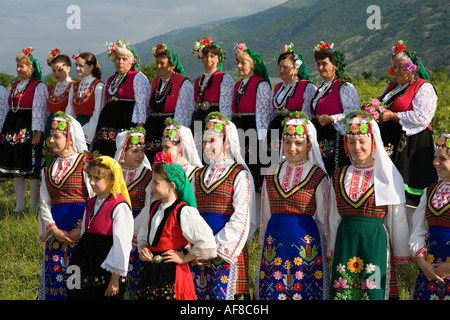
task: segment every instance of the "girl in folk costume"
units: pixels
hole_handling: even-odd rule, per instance
[[[278,71],[282,81],[275,86],[273,93],[272,105],[274,110],[274,117],[271,122],[267,134],[267,146],[273,156],[279,156],[282,133],[283,128],[281,123],[290,112],[296,110],[301,111],[309,107],[312,99],[316,91],[315,85],[311,82],[311,78],[305,64],[302,56],[294,51],[294,44],[284,45],[284,52],[278,57]],[[271,130],[276,130],[273,136]]]
[[[29,46],[16,58],[17,66],[17,73],[20,80],[14,82],[9,92],[7,109],[1,112],[0,127],[1,136],[0,151],[0,172],[14,175],[14,189],[16,196],[16,205],[15,212],[25,210],[25,191],[26,187],[25,176],[30,178],[31,210],[37,209],[39,202],[38,192],[40,180],[43,139],[43,134],[47,117],[47,89],[42,80],[41,66],[31,53],[34,49]]]
[[[411,259],[408,245],[409,231],[406,212],[403,180],[384,149],[377,123],[369,113],[360,110],[351,112],[344,119],[346,125],[345,146],[351,160],[352,164],[336,170],[333,176],[332,206],[336,206],[338,210],[332,210],[330,216],[330,250],[334,248],[333,257],[330,295],[330,299],[365,300],[385,300],[389,299],[391,270],[390,257],[392,250],[395,263],[409,263]]]
[[[343,120],[346,114],[354,110],[360,110],[359,97],[354,85],[350,82],[350,78],[345,73],[346,65],[344,53],[333,48],[335,44],[324,43],[322,40],[314,49],[314,58],[316,62],[316,67],[324,83],[318,88],[309,108],[302,110],[309,115],[317,131],[317,138],[328,174],[332,175],[335,169],[342,166],[350,164],[345,152],[343,142],[343,138],[345,134],[345,125]]]
[[[85,159],[83,153],[87,149],[81,125],[72,117],[66,115],[61,111],[57,111],[54,116],[51,126],[49,141],[53,151],[59,156],[43,168],[41,175],[39,225],[41,242],[45,243],[44,257],[41,270],[41,284],[38,298],[44,300],[64,300],[66,296],[66,284],[67,276],[66,271],[74,248],[80,236],[79,232],[87,200],[94,195],[88,180],[87,173],[84,172]]]
[[[416,260],[419,266],[419,273],[416,280],[411,297],[414,300],[450,300],[450,252],[448,246],[450,238],[450,131],[446,130],[441,133],[437,142],[434,159],[433,163],[441,180],[432,184],[425,189],[418,206],[413,215],[411,236],[409,241],[411,253]]]
[[[419,202],[424,189],[438,180],[433,163],[434,146],[433,133],[430,124],[436,110],[437,102],[437,96],[420,57],[418,53],[406,49],[406,42],[401,41],[392,47],[391,59],[392,67],[390,71],[394,76],[396,81],[392,82],[378,99],[388,105],[387,110],[380,115],[380,128],[384,144],[389,153],[392,160],[404,179],[407,205],[410,219]]]
[[[77,300],[122,299],[127,286],[126,278],[128,271],[128,267],[133,235],[133,216],[131,210],[131,203],[123,177],[121,166],[113,159],[107,156],[101,156],[95,159],[95,154],[90,153],[87,157],[88,163],[86,168],[92,189],[97,194],[88,200],[84,214],[81,230],[81,238],[75,248],[69,265],[78,268],[79,273],[74,275],[72,283],[68,281],[67,300]]]
[[[138,237],[140,256],[145,262],[137,295],[139,300],[157,299],[195,300],[195,292],[193,279],[188,263],[196,258],[200,261],[208,260],[216,257],[216,247],[214,237],[211,229],[202,218],[196,208],[195,198],[186,174],[181,166],[173,162],[170,154],[161,152],[156,156],[153,167],[152,191],[153,197],[156,201],[152,202],[149,213],[141,227]],[[185,249],[189,246],[190,250]]]
[[[172,117],[184,126],[189,127],[191,123],[192,115],[194,108],[194,93],[192,84],[186,76],[177,52],[169,48],[164,44],[159,44],[152,49],[155,60],[156,68],[158,75],[151,83],[148,108],[149,112],[149,116],[145,125],[147,132],[146,140],[147,148],[147,156],[152,162],[157,152],[162,151],[161,138],[163,134],[165,118]]]
[[[200,137],[203,130],[203,125],[207,115],[211,112],[222,112],[227,118],[231,119],[232,113],[232,101],[235,82],[231,75],[222,72],[223,65],[225,61],[225,53],[221,47],[208,38],[205,37],[200,41],[195,42],[194,49],[194,57],[202,61],[204,68],[204,74],[195,80],[194,87],[194,94],[195,110],[192,117],[191,130],[195,135]],[[201,146],[201,139],[196,139],[199,149]],[[195,128],[195,121],[198,121],[198,129]]]
[[[141,271],[143,267],[143,263],[139,258],[139,254],[137,246],[137,237],[140,226],[145,216],[141,211],[145,207],[150,205],[151,197],[150,183],[152,178],[152,172],[150,163],[145,155],[145,129],[142,127],[137,127],[121,133],[117,136],[116,141],[117,150],[115,156],[115,160],[121,164],[125,183],[126,183],[131,202],[134,221],[134,227],[133,246],[130,255],[130,261],[128,273],[128,293],[130,301],[134,299]]]
[[[55,113],[59,111],[65,112],[68,104],[72,97],[72,87],[75,81],[70,78],[71,63],[70,58],[64,54],[60,54],[60,49],[54,47],[48,55],[47,62],[48,66],[52,68],[52,74],[57,82],[47,86],[48,94],[47,106],[50,114],[48,115],[44,135],[44,140],[46,140],[50,135],[51,126]]]
[[[208,115],[203,138],[204,144],[204,153],[208,157],[210,164],[197,171],[192,184],[195,189],[195,194],[199,211],[213,231],[216,241],[217,257],[206,264],[193,266],[192,270],[196,287],[196,296],[198,300],[232,300],[236,298],[250,299],[248,272],[249,262],[247,242],[250,241],[258,224],[255,208],[255,195],[253,178],[241,155],[237,131],[233,123],[228,120],[223,114],[214,112]]]
[[[180,123],[172,118],[167,118],[165,121],[165,128],[163,132],[162,143],[163,151],[166,153],[170,153],[175,162],[181,165],[185,171],[185,172],[188,177],[189,181],[192,181],[196,171],[200,169],[203,165],[201,161],[190,129],[179,124]]]
[[[329,277],[328,273],[326,240],[330,205],[330,183],[321,156],[320,151],[316,138],[316,130],[306,114],[298,111],[287,116],[283,122],[284,126],[282,138],[282,158],[277,167],[274,175],[266,175],[263,185],[262,198],[262,211],[260,237],[260,243],[262,247],[258,270],[255,274],[255,295],[258,300],[324,300],[328,299]]]
[[[139,58],[133,49],[123,40],[118,40],[117,42],[107,44],[107,55],[115,64],[116,73],[108,79],[105,89],[105,99],[106,103],[101,112],[97,123],[96,136],[92,149],[100,152],[100,154],[106,155],[113,157],[115,153],[115,143],[116,137],[120,132],[128,130],[132,127],[137,126],[143,126],[146,120],[148,99],[150,86],[147,78],[140,70],[140,65]]]
[[[71,115],[77,119],[83,127],[83,130],[85,134],[86,143],[90,145],[94,139],[96,133],[97,125],[101,111],[105,103],[105,86],[101,79],[101,69],[95,55],[89,52],[84,52],[77,55],[72,56],[76,62],[76,71],[81,80],[73,85],[72,90],[72,98],[69,102],[66,113]]]
[[[248,138],[242,147],[245,161],[249,166],[250,170],[255,181],[258,193],[262,184],[260,150],[262,150],[260,144],[266,140],[266,134],[273,116],[273,109],[271,105],[272,97],[272,92],[269,77],[262,57],[257,53],[247,48],[245,42],[235,46],[235,50],[238,72],[242,79],[235,84],[234,91],[232,109],[233,113],[232,120],[238,130],[242,130]]]

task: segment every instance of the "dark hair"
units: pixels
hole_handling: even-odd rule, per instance
[[[168,177],[167,172],[163,166],[163,163],[154,163],[152,167],[152,172],[160,175],[168,182],[170,182],[169,178]]]
[[[169,51],[167,50],[156,50],[154,54],[155,59],[156,58],[162,57],[166,57],[169,59],[169,63],[170,61]]]
[[[329,58],[329,60],[333,65],[337,66],[338,62],[337,62],[335,54],[330,50],[326,49],[321,49],[323,50],[314,51],[314,55],[315,61],[322,60],[328,58]]]
[[[92,66],[94,67],[92,71],[92,75],[96,78],[100,80],[101,78],[102,73],[101,70],[100,65],[97,60],[95,55],[89,52],[84,52],[76,56],[85,60],[87,65]]]
[[[278,65],[282,60],[289,59],[293,62],[294,65],[296,59],[295,58],[294,54],[291,52],[287,52],[280,54],[280,55],[278,59]]]
[[[70,57],[64,54],[60,54],[51,60],[50,64],[52,65],[58,63],[62,63],[66,65],[67,66],[71,67],[71,62]]]
[[[206,55],[211,54],[216,56],[220,56],[220,50],[217,46],[212,44],[207,44],[209,45],[204,46],[202,50],[203,55]]]

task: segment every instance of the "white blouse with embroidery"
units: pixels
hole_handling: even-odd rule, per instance
[[[411,136],[420,132],[427,128],[435,114],[437,103],[437,96],[433,86],[426,81],[418,90],[412,101],[413,106],[413,110],[398,113],[399,122],[402,126],[402,128],[406,133],[407,136]],[[409,86],[409,82],[402,86],[399,83],[391,92],[394,94]],[[391,95],[387,94],[383,100],[384,104],[388,101]]]
[[[346,114],[354,110],[360,110],[359,96],[353,84],[349,82],[344,82],[346,83],[340,85],[339,96],[343,109],[343,113],[332,115],[331,116],[334,120],[333,126],[340,134],[345,135],[346,129],[345,125],[343,120]],[[324,94],[333,85],[334,79],[323,84],[319,87],[317,95],[311,102],[311,106],[315,111],[318,101]],[[311,119],[312,117],[310,107],[303,110]]]
[[[234,211],[231,215],[230,219],[220,231],[215,236],[218,257],[219,256],[230,264],[236,263],[239,255],[240,255],[249,235],[251,219],[250,204],[250,180],[248,170],[242,170],[235,176],[233,195],[233,205]],[[216,163],[211,163],[206,170],[204,177],[204,182],[207,188],[226,175],[235,162],[232,159],[228,158]],[[194,192],[197,184],[194,177],[191,182]],[[213,207],[210,211],[214,211]]]
[[[421,197],[420,202],[415,211],[412,218],[412,222],[411,235],[409,239],[409,243],[411,255],[415,257],[422,252],[426,251],[426,239],[428,234],[429,228],[425,215],[426,208],[428,204],[428,200],[427,196],[428,188],[425,188],[422,196]],[[431,203],[435,209],[439,210],[445,206],[450,202],[450,182],[441,181],[433,195],[431,199]]]
[[[83,126],[83,130],[85,134],[86,143],[91,144],[95,136],[98,121],[101,111],[105,104],[105,95],[104,93],[105,87],[104,83],[100,82],[95,86],[94,92],[95,102],[94,110],[92,115],[89,121]],[[91,84],[96,78],[90,74],[89,76],[85,77],[80,81],[79,86],[77,93],[77,97],[80,98],[84,97]],[[69,99],[68,105],[66,109],[66,114],[73,116],[75,118],[77,116],[74,109],[72,99]],[[73,97],[73,86],[71,89],[71,97]]]
[[[215,241],[211,228],[209,227],[196,208],[187,205],[182,208],[180,214],[180,225],[183,235],[192,245],[190,252],[199,259],[211,259],[217,256]],[[164,217],[164,210],[171,206],[175,202],[173,201],[165,203],[161,203],[155,213],[151,223],[150,230],[149,227],[150,216],[148,211],[146,214],[138,234],[138,242],[139,248],[144,245],[151,245],[153,241],[158,228]]]
[[[40,198],[39,222],[40,234],[40,238],[41,242],[45,242],[50,236],[49,232],[53,227],[57,227],[53,218],[51,210],[52,209],[51,200],[45,179],[44,170],[43,168],[41,171]],[[73,166],[80,153],[73,153],[65,157],[58,157],[55,161],[55,163],[52,168],[51,176],[55,183],[59,183]],[[83,180],[88,192],[88,199],[95,195],[90,185],[87,173],[83,171]]]
[[[316,203],[316,211],[313,217],[316,222],[321,233],[324,237],[328,238],[328,221],[330,206],[330,185],[329,178],[325,177],[319,184],[314,194]],[[308,160],[300,164],[292,165],[287,161],[283,162],[280,168],[278,176],[280,185],[286,193],[306,179],[313,166],[313,164]],[[264,181],[261,196],[261,216],[259,240],[259,244],[262,245],[264,239],[267,226],[272,214],[270,206],[270,194],[267,192],[265,179]]]
[[[388,205],[388,210],[384,220],[384,224],[394,251],[394,261],[397,263],[407,263],[411,262],[408,245],[409,233],[409,228],[407,218],[407,213],[405,203],[396,205]],[[374,184],[374,163],[364,167],[359,167],[352,165],[348,166],[343,182],[346,195],[355,202],[361,198]],[[334,250],[335,240],[337,230],[342,218],[337,209],[330,211],[330,241],[328,246],[331,257]],[[331,206],[336,209],[336,196],[333,188],[331,188]],[[339,183],[335,181],[334,183]]]

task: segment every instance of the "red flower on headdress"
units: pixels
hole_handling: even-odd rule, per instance
[[[155,157],[154,163],[161,163],[173,165],[174,163],[174,162],[170,153],[160,152],[158,152]]]
[[[163,44],[159,44],[156,46],[156,50],[159,51],[163,49]]]
[[[325,43],[320,45],[320,49],[325,50],[330,48],[330,44],[329,43]]]
[[[75,61],[78,57],[78,56],[74,54],[73,56],[72,54],[72,57]]]
[[[202,44],[206,46],[206,45],[210,44],[211,40],[209,38],[205,37],[202,39]]]
[[[394,51],[398,53],[401,52],[405,51],[406,49],[405,45],[404,45],[400,43],[399,43],[395,45],[394,50]]]
[[[59,53],[59,49],[57,48],[53,48],[55,49],[52,49],[51,53],[53,56],[57,56]]]
[[[87,154],[85,158],[85,161],[88,163],[92,162],[95,158],[95,157],[94,153],[91,152]]]
[[[23,50],[23,53],[26,55],[30,54],[32,51],[32,49],[31,48],[27,48]]]

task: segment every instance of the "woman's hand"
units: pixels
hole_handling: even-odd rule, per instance
[[[438,281],[444,284],[444,280],[437,274],[435,266],[426,260],[424,256],[419,256],[415,258],[419,266],[423,272],[425,276],[429,281],[434,281],[432,280]]]
[[[444,279],[450,276],[450,263],[448,262],[437,262],[439,263],[434,263],[433,266],[435,269],[435,273]]]
[[[78,241],[81,237],[81,228],[76,228],[69,231],[68,236],[74,241]]]
[[[151,251],[150,250],[149,246],[143,246],[140,248],[139,257],[140,259],[144,261],[152,261],[153,259],[153,255]]]
[[[326,125],[334,123],[334,119],[329,115],[325,114],[323,114],[318,117],[318,121],[321,126],[326,126]]]
[[[71,239],[68,232],[60,229],[56,227],[55,227],[51,229],[51,231],[52,233],[59,242],[67,244],[71,244],[75,242],[75,241]]]
[[[34,145],[34,146],[40,143],[42,134],[42,131],[34,131],[33,137],[32,140],[32,145]]]
[[[179,251],[171,250],[167,250],[169,251],[164,252],[161,256],[164,262],[173,262],[178,264],[182,264],[187,263],[195,259],[197,257],[196,256],[190,253],[184,254],[183,252]]]
[[[390,121],[394,122],[398,122],[397,113],[395,113],[389,110],[385,111],[380,115],[379,121],[382,123]]]
[[[113,273],[111,274],[111,278],[108,284],[108,286],[105,292],[104,296],[111,297],[117,295],[119,292],[119,281],[120,275]]]

